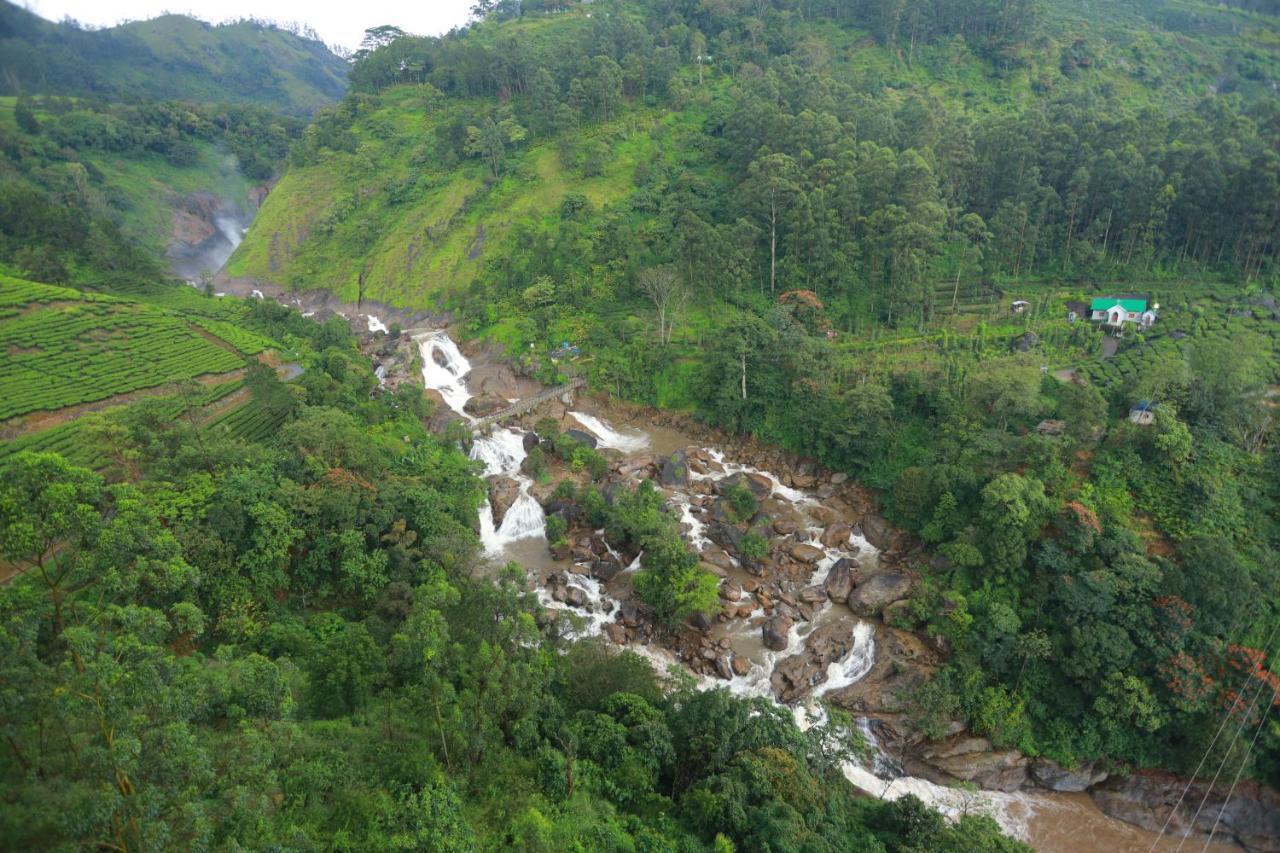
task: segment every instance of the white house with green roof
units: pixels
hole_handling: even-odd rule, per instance
[[[1126,324],[1133,323],[1145,328],[1153,325],[1156,319],[1155,310],[1149,309],[1147,299],[1139,297],[1097,297],[1092,300],[1090,307],[1090,320],[1118,330],[1123,329]]]

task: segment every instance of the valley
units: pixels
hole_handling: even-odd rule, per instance
[[[720,2],[484,0],[467,27],[437,36],[372,25],[357,52],[331,51],[309,29],[254,20],[214,25],[176,14],[95,31],[0,4],[0,673],[0,848],[851,851],[1280,850],[1280,465],[1276,389],[1280,384],[1280,43],[1273,9],[1251,2],[896,0]]]

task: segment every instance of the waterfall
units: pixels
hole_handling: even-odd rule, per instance
[[[230,246],[232,252],[242,241],[245,230],[238,217],[218,213],[214,218],[214,225]],[[227,256],[231,255],[229,250]]]
[[[439,392],[447,405],[468,420],[472,420],[463,408],[471,395],[464,381],[472,366],[446,332],[436,332],[419,339],[419,348],[423,363],[422,373],[425,387]],[[437,354],[442,362],[437,362]]]
[[[381,332],[386,333],[390,330],[376,315],[366,315],[368,331],[371,333]]]
[[[829,663],[827,670],[827,680],[813,691],[812,695],[816,698],[831,692],[843,689],[859,681],[869,673],[875,661],[874,626],[860,619],[854,628],[852,649],[840,660]]]
[[[500,475],[513,476],[517,474],[526,455],[523,445],[523,435],[515,430],[508,429],[495,431],[492,435],[478,437],[474,440],[469,457],[486,465],[484,475],[488,477]]]
[[[625,453],[635,453],[645,449],[649,446],[649,437],[641,431],[633,430],[628,434],[617,431],[608,423],[590,414],[572,411],[568,413],[597,438],[599,446],[616,449]]]

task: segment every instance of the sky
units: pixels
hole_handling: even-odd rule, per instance
[[[18,0],[19,4],[50,20],[59,21],[68,16],[95,27],[116,25],[122,21],[147,19],[168,12],[185,14],[214,23],[246,17],[252,17],[283,23],[297,22],[312,26],[327,44],[353,49],[357,48],[365,29],[391,23],[414,34],[429,35],[440,34],[465,23],[474,0]]]

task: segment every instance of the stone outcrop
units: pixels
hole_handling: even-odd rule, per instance
[[[908,757],[904,764],[909,774],[925,777],[940,783],[958,781],[971,782],[983,788],[1009,792],[1018,790],[1026,784],[1028,777],[1028,759],[1018,750],[995,749],[988,739],[963,733],[935,744],[927,745],[916,754]]]
[[[1051,790],[1063,792],[1081,792],[1107,779],[1108,773],[1091,762],[1074,769],[1065,768],[1050,759],[1039,757],[1032,761],[1030,768],[1031,777],[1040,786]]]
[[[873,576],[855,587],[848,599],[849,607],[857,614],[863,616],[878,615],[887,605],[904,598],[909,594],[912,584],[911,580],[907,575],[895,572],[887,572]]]
[[[1179,838],[1190,828],[1190,838],[1201,845],[1218,820],[1215,840],[1234,841],[1246,850],[1261,853],[1275,853],[1280,850],[1280,792],[1266,788],[1251,780],[1243,780],[1235,788],[1229,803],[1226,803],[1227,786],[1219,786],[1212,791],[1198,817],[1194,815],[1209,786],[1204,782],[1193,783],[1169,824],[1167,833]],[[1126,777],[1112,777],[1091,790],[1091,796],[1104,813],[1152,831],[1160,831],[1186,785],[1185,781],[1169,774],[1150,772],[1136,772]]]
[[[507,477],[496,477],[490,482],[488,491],[493,513],[495,525],[500,525],[506,513],[519,497],[520,493],[520,488],[517,482]]]
[[[784,615],[778,614],[766,621],[762,627],[762,641],[767,648],[774,651],[784,651],[788,644],[790,631],[794,623],[792,619]]]

